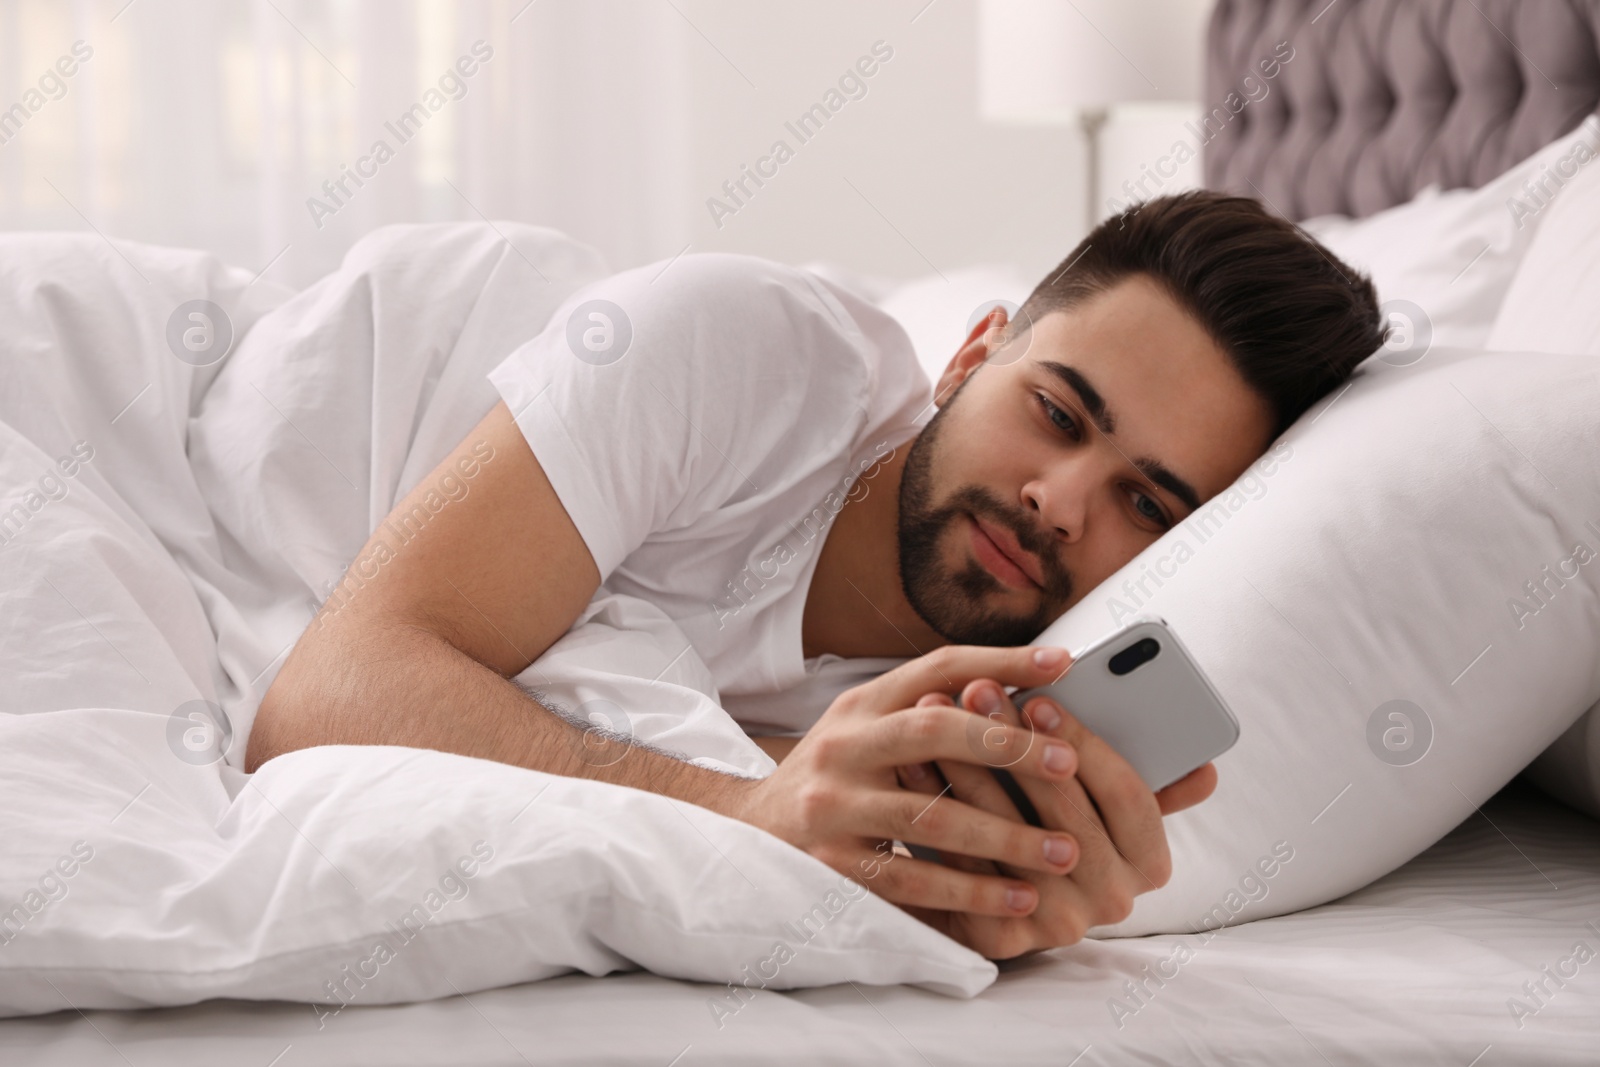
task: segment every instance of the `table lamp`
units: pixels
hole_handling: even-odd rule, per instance
[[[978,31],[980,116],[986,120],[1021,125],[1079,123],[1086,143],[1087,225],[1097,222],[1101,130],[1114,106],[1134,102],[1185,102],[1199,99],[1205,28],[1211,0],[980,0]]]

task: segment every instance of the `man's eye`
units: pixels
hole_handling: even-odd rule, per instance
[[[1046,416],[1054,426],[1066,433],[1074,440],[1078,440],[1081,435],[1078,423],[1070,414],[1054,404],[1044,394],[1035,394],[1037,401],[1041,406]]]
[[[1159,524],[1163,529],[1171,525],[1160,505],[1147,495],[1138,492],[1135,496],[1134,506],[1141,516]]]

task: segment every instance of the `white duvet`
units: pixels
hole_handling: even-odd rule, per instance
[[[280,758],[249,779],[239,769],[252,714],[288,649],[375,525],[496,402],[485,372],[539,329],[565,295],[605,272],[595,253],[548,229],[451,224],[385,228],[355,246],[342,270],[295,296],[199,254],[57,235],[0,238],[0,712],[0,813],[0,1014],[188,1003],[216,996],[306,1001],[321,1020],[345,1007],[439,997],[579,970],[595,975],[639,966],[670,976],[762,987],[908,982],[969,996],[993,981],[995,967],[756,828],[652,794],[434,752],[376,747],[317,748]],[[772,765],[719,708],[710,676],[673,623],[649,603],[601,594],[570,633],[518,680],[570,708],[624,707],[634,735],[725,770],[763,775]],[[169,320],[180,304],[202,298],[225,308],[235,339],[226,360],[196,367],[168,348]]]

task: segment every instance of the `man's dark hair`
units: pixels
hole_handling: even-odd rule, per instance
[[[1101,222],[1034,291],[1015,316],[1023,328],[1050,312],[1067,309],[1133,275],[1144,274],[1158,283],[1193,316],[1231,358],[1246,382],[1269,402],[1275,417],[1275,437],[1382,345],[1385,334],[1372,281],[1337,258],[1296,225],[1266,211],[1257,200],[1203,190],[1149,199]]]

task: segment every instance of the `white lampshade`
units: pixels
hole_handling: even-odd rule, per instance
[[[1205,28],[1212,0],[980,0],[978,26],[980,113],[987,120],[1012,123],[1058,123],[1075,119],[1082,112],[1134,101],[1191,101],[1199,99]]]

